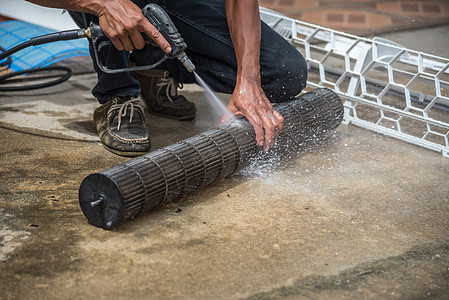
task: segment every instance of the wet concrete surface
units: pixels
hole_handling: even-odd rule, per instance
[[[96,138],[91,116],[95,103],[88,92],[95,79],[94,75],[76,75],[69,81],[47,91],[1,95],[0,162],[0,299],[128,299],[144,298],[167,299],[360,299],[447,299],[449,291],[449,160],[440,154],[349,125],[341,125],[327,140],[284,161],[266,162],[263,168],[251,168],[150,213],[144,214],[112,231],[104,231],[88,224],[78,205],[78,187],[85,176],[127,160],[107,152]],[[198,105],[198,117],[193,122],[180,122],[147,115],[154,149],[176,142],[217,124],[218,118],[211,118],[211,110],[201,89],[188,85],[183,94]],[[21,123],[26,116],[30,117],[28,127]]]

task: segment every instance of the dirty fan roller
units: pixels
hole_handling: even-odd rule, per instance
[[[188,193],[222,178],[229,176],[249,163],[251,158],[260,150],[256,144],[254,130],[250,123],[244,119],[238,119],[174,144],[133,159],[125,163],[117,165],[98,173],[92,174],[85,178],[80,187],[79,194],[80,205],[84,214],[92,225],[106,229],[110,229],[134,217],[171,201],[175,201]],[[285,119],[284,129],[278,139],[276,148],[295,149],[294,145],[299,145],[308,139],[318,137],[338,127],[343,118],[343,106],[339,97],[330,89],[317,89],[288,102],[276,105],[276,109]]]

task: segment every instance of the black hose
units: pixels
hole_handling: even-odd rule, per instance
[[[0,55],[0,61],[7,57],[8,57],[17,52],[28,47],[33,46],[59,41],[72,40],[85,37],[84,34],[84,29],[76,29],[72,30],[57,32],[39,36],[31,38],[30,39],[7,50],[2,50],[2,53]]]
[[[12,61],[11,57],[9,56],[7,56],[5,61],[1,62],[2,59],[0,59],[0,67],[5,67],[3,66],[9,67]],[[2,47],[0,45],[0,50],[2,53],[2,54],[6,52],[6,50]]]
[[[25,70],[20,71],[7,74],[0,77],[0,84],[4,84],[7,78],[9,78],[20,75],[34,73],[52,71],[63,71],[66,73],[61,75],[61,76],[54,80],[43,83],[26,85],[18,86],[9,86],[5,87],[0,85],[0,92],[13,91],[21,91],[39,89],[49,87],[63,82],[69,79],[72,75],[72,71],[70,68],[61,66],[50,66],[48,67],[44,67]]]
[[[1,48],[2,52],[0,55],[0,60],[2,60],[5,58],[11,60],[10,56],[15,53],[19,51],[28,47],[32,46],[31,40],[28,40],[13,47],[7,50],[3,48]]]
[[[84,37],[84,29],[73,29],[75,30],[70,30],[52,33],[31,38],[30,39],[7,50],[1,47],[0,60],[1,61],[6,58],[6,61],[0,62],[0,66],[10,66],[12,61],[10,56],[19,51],[28,47],[59,41],[76,39]],[[21,91],[45,88],[61,83],[69,79],[72,75],[72,71],[69,67],[55,66],[51,66],[49,67],[41,67],[9,73],[0,77],[0,84],[5,84],[6,79],[20,75],[34,73],[52,71],[62,71],[66,72],[55,80],[43,83],[20,86],[12,86],[4,87],[0,86],[0,92],[11,91]]]

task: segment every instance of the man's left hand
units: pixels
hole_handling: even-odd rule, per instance
[[[252,82],[247,80],[238,81],[230,100],[228,108],[232,115],[236,115],[240,114],[246,117],[249,122],[254,126],[257,144],[265,150],[273,146],[283,127],[284,119],[278,112],[274,110],[272,106],[261,87],[260,82],[256,81]],[[229,120],[232,116],[226,115],[222,120],[223,123]]]

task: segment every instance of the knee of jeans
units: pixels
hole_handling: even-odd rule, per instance
[[[303,57],[299,52],[295,50],[295,52],[284,58],[282,62],[281,75],[283,75],[283,83],[286,88],[286,96],[290,99],[299,94],[306,86],[307,78],[307,74],[308,74],[306,61]]]
[[[276,68],[275,74],[267,92],[266,93],[271,102],[281,102],[289,100],[297,96],[306,87],[308,70],[306,62],[302,55],[296,50],[295,51],[279,59],[277,65],[273,67]]]

